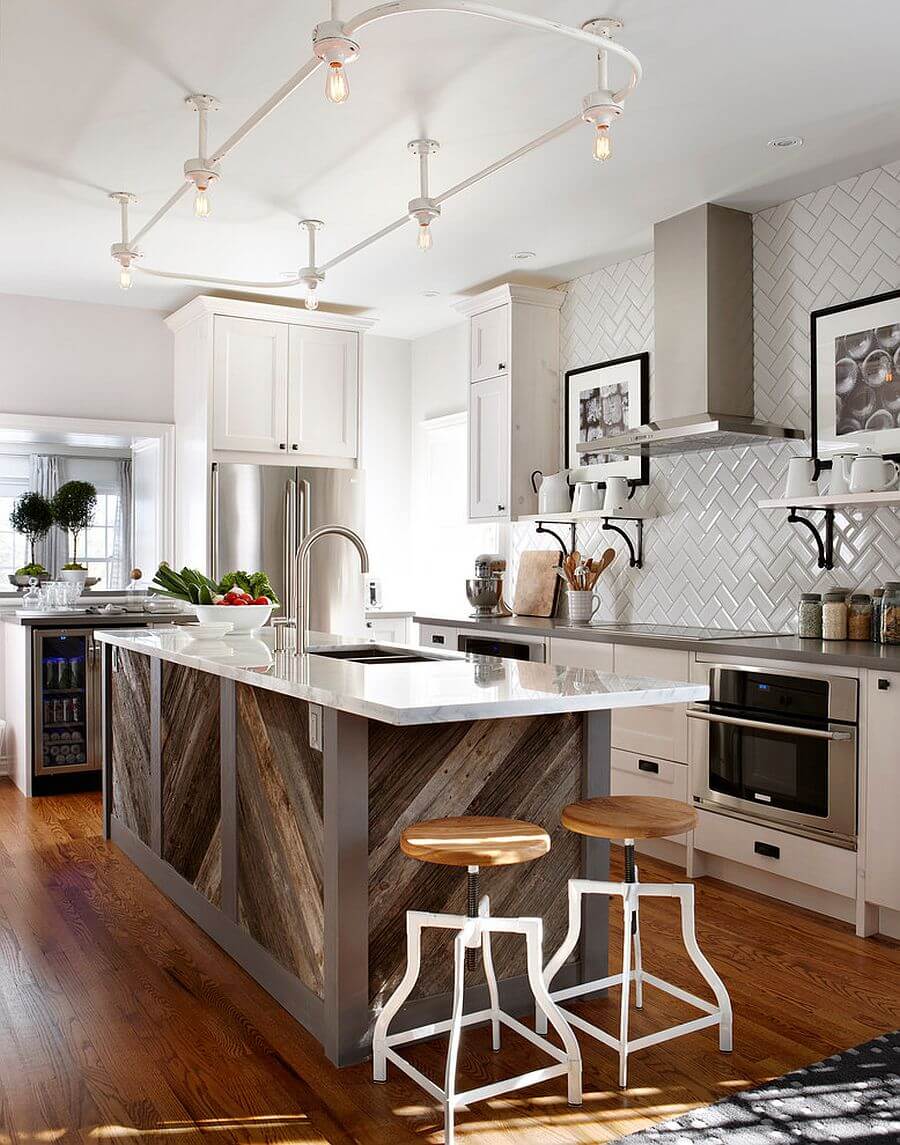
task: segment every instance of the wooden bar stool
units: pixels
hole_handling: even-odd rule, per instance
[[[534,823],[496,817],[457,817],[420,822],[402,831],[401,848],[406,855],[424,862],[468,868],[468,915],[407,911],[407,964],[405,975],[378,1015],[373,1034],[373,1080],[385,1081],[388,1059],[443,1105],[446,1145],[455,1141],[454,1116],[456,1108],[565,1074],[568,1080],[568,1102],[581,1105],[581,1058],[577,1039],[560,1009],[552,1000],[543,978],[542,919],[535,917],[506,918],[490,916],[489,896],[477,897],[480,868],[532,861],[550,850],[549,834]],[[456,1070],[461,1028],[490,1020],[493,1050],[500,1050],[500,1024],[506,1025],[556,1059],[554,1065],[466,1091],[456,1091]],[[454,985],[450,1019],[391,1035],[389,1025],[417,983],[421,964],[421,932],[426,927],[454,930]],[[518,933],[525,937],[527,975],[538,1013],[545,1015],[563,1041],[563,1051],[500,1009],[499,992],[491,954],[491,933]],[[395,1052],[397,1047],[446,1032],[450,1034],[443,1090]],[[464,970],[475,966],[479,947],[482,954],[491,1007],[464,1015]]]
[[[548,987],[575,947],[581,931],[582,896],[592,894],[621,895],[624,909],[622,973],[550,993],[554,1001],[563,1001],[621,984],[620,1022],[618,1039],[568,1010],[564,1011],[571,1024],[619,1052],[619,1086],[627,1085],[627,1062],[629,1053],[713,1025],[719,1025],[719,1047],[723,1052],[732,1050],[732,1007],[726,987],[698,946],[694,915],[694,888],[692,884],[640,884],[634,854],[635,840],[679,835],[696,827],[697,813],[689,804],[664,798],[637,796],[611,796],[590,799],[567,806],[562,813],[562,825],[578,834],[623,842],[625,851],[625,881],[621,883],[573,879],[568,882],[569,925],[565,940],[545,969],[544,980]],[[716,1006],[642,969],[638,904],[640,896],[675,897],[680,899],[682,939],[691,959],[712,990],[716,1000]],[[642,1007],[645,982],[703,1011],[703,1016],[633,1040],[628,1039],[630,983],[634,982],[636,1007]],[[538,1010],[535,1023],[539,1033],[546,1033],[546,1021]],[[631,963],[632,942],[634,947],[634,968]]]

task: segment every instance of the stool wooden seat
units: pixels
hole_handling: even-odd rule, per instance
[[[613,840],[646,839],[680,835],[696,827],[699,818],[694,808],[680,801],[655,796],[609,796],[590,799],[568,805],[562,812],[562,824],[574,833]]]
[[[403,830],[400,843],[401,849],[407,856],[423,861],[443,865],[465,867],[490,867],[531,861],[544,855],[550,850],[549,834],[538,825],[526,821],[496,817],[465,816],[445,818],[419,822]]]

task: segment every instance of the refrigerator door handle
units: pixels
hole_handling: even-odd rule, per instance
[[[209,556],[208,565],[210,578],[218,581],[219,520],[219,481],[218,464],[213,461],[210,472],[209,531]]]
[[[284,488],[283,519],[284,540],[283,547],[283,565],[282,572],[285,598],[284,605],[284,617],[293,617],[295,604],[294,600],[293,581],[294,537],[295,529],[297,488],[295,481],[287,481]]]

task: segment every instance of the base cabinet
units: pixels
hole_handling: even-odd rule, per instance
[[[612,719],[612,743],[615,748],[686,764],[688,756],[688,737],[685,705],[660,705],[614,711]],[[686,681],[691,679],[691,653],[684,651],[616,644],[615,649],[615,671],[621,675],[640,676]]]
[[[865,897],[867,901],[900,912],[900,767],[897,744],[900,740],[900,674],[869,672],[866,686],[867,746],[865,833]]]

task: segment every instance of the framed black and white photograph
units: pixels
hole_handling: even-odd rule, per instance
[[[649,458],[612,453],[601,448],[603,439],[623,433],[649,421],[649,352],[632,355],[567,371],[565,378],[565,442],[566,466],[571,472],[570,481],[590,481],[604,483],[608,477],[623,477],[635,484],[647,484],[649,480]],[[597,441],[597,452],[578,454],[576,445]]]
[[[840,448],[869,447],[884,455],[900,456],[900,290],[815,311],[811,316],[811,406],[812,456],[826,457]]]

